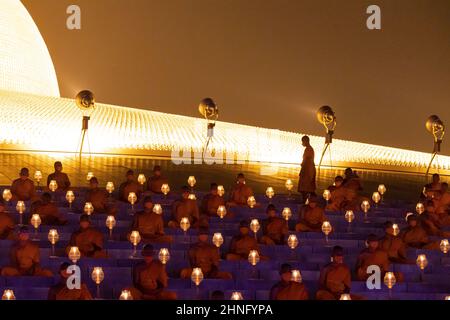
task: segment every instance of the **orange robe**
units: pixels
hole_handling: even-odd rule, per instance
[[[320,273],[319,284],[319,289],[316,294],[316,300],[338,300],[342,294],[346,294],[350,293],[351,283],[351,272],[348,265],[332,262],[323,267]]]
[[[0,212],[0,240],[14,240],[16,239],[16,235],[14,231],[15,224],[14,220],[10,214],[6,212]]]
[[[280,281],[271,288],[270,295],[270,300],[308,300],[309,296],[308,292],[304,284],[293,281],[286,282]]]
[[[163,184],[169,184],[168,179],[162,176],[156,177],[157,176],[154,176],[150,177],[147,183],[147,190],[153,193],[160,194],[162,194],[161,188]]]
[[[287,224],[285,220],[279,217],[272,217],[262,221],[263,236],[261,239],[261,243],[268,245],[281,245],[285,244],[285,238],[288,233],[288,228]]]
[[[69,289],[65,281],[63,281],[58,284],[54,286],[52,286],[49,290],[48,296],[48,300],[93,300],[92,296],[89,290],[85,284],[81,283],[80,289]]]
[[[43,224],[46,225],[62,225],[67,224],[67,220],[64,219],[64,218],[60,213],[57,206],[53,203],[39,203],[33,211],[39,215]]]
[[[390,261],[394,263],[410,263],[407,258],[406,248],[405,244],[400,236],[394,236],[387,233],[380,241],[380,249],[386,252]]]
[[[97,213],[105,213],[107,204],[108,203],[109,195],[106,190],[98,188],[94,188],[96,189],[91,189],[87,191],[86,196],[86,202],[91,202],[94,208],[94,214]]]
[[[12,245],[10,253],[10,257],[11,265],[2,269],[1,274],[3,276],[42,276],[51,277],[52,275],[52,271],[41,268],[40,263],[40,250],[38,245],[34,243],[30,240],[24,242],[18,241]]]
[[[106,258],[107,256],[106,251],[103,250],[104,240],[103,234],[98,230],[92,227],[89,227],[85,229],[80,229],[72,234],[66,251],[69,252],[71,246],[77,246],[79,249],[82,257],[99,258]]]
[[[130,230],[138,230],[144,242],[172,242],[172,236],[166,236],[164,230],[164,223],[162,215],[157,214],[152,211],[143,211],[139,212],[135,215]]]
[[[199,220],[199,209],[196,200],[187,199],[183,199],[174,202],[172,209],[172,219],[168,225],[173,228],[178,228],[182,218],[186,217],[190,220],[191,227],[197,227],[197,223]]]
[[[203,197],[201,207],[201,213],[211,217],[216,216],[217,216],[217,211],[220,205],[221,206],[225,206],[225,202],[224,198],[218,195],[208,194]]]
[[[315,155],[314,154],[314,149],[310,146],[305,148],[303,155],[303,160],[301,166],[301,170],[299,176],[298,192],[308,192],[313,193],[316,189],[316,170],[314,160]]]
[[[243,184],[237,183],[231,191],[230,198],[230,203],[236,205],[241,206],[245,206],[247,205],[247,201],[249,197],[254,195],[253,191],[250,187],[245,184]]]
[[[28,179],[22,180],[24,179],[19,178],[15,180],[14,180],[11,187],[11,192],[13,196],[13,200],[20,201],[29,201],[36,198],[35,188],[34,183],[32,180]]]
[[[229,252],[227,255],[227,260],[235,260],[248,259],[248,256],[251,250],[257,250],[259,249],[257,241],[255,238],[249,235],[239,235],[233,237],[231,241],[230,246]]]
[[[58,186],[58,190],[65,191],[67,191],[69,188],[71,184],[69,178],[67,174],[62,172],[55,172],[51,174],[50,174],[47,179],[47,186],[49,185],[52,180],[54,180],[56,181]]]
[[[296,226],[296,231],[301,232],[321,232],[322,223],[326,220],[325,212],[323,208],[317,206],[313,208],[309,206],[305,206],[303,217]]]

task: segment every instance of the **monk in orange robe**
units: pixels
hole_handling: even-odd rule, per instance
[[[138,200],[139,200],[141,193],[141,189],[142,191],[141,185],[137,182],[135,178],[134,171],[132,170],[128,170],[126,174],[126,181],[122,183],[119,187],[119,200],[124,202],[128,202],[128,197],[131,192],[134,192],[136,195]]]
[[[446,238],[450,237],[450,232],[442,230],[444,226],[441,220],[441,216],[436,212],[436,208],[433,200],[429,200],[425,202],[425,207],[426,211],[420,216],[422,226],[429,236],[437,236],[442,238]]]
[[[385,275],[385,273],[389,271],[390,263],[388,255],[386,252],[379,248],[379,241],[376,235],[370,234],[367,239],[367,243],[368,247],[366,249],[362,250],[358,257],[356,264],[356,276],[359,281],[366,281],[370,275],[367,271],[369,266],[376,265],[380,268],[382,280]],[[395,275],[397,282],[403,282],[404,277],[402,273],[396,271]]]
[[[70,180],[67,174],[63,172],[62,173],[63,168],[62,163],[58,161],[54,163],[54,166],[55,172],[49,175],[47,179],[47,187],[48,187],[51,181],[54,180],[56,181],[58,186],[58,190],[63,191],[67,191],[69,188],[71,184]]]
[[[10,213],[6,211],[6,209],[5,205],[1,200],[0,202],[0,240],[14,240],[16,239],[16,235],[14,231],[15,223],[14,219],[13,218]]]
[[[70,247],[74,246],[78,247],[82,257],[97,258],[107,258],[107,252],[103,249],[104,243],[104,237],[102,232],[95,228],[91,226],[89,216],[86,214],[82,214],[80,218],[80,228],[72,234],[70,239],[69,244],[66,249],[67,254],[70,250]]]
[[[169,227],[174,228],[179,228],[182,218],[186,217],[190,220],[191,227],[197,228],[199,225],[200,216],[199,215],[199,209],[196,200],[189,199],[190,192],[188,186],[182,186],[182,198],[174,202],[172,209],[172,218],[168,225]]]
[[[11,192],[13,196],[13,200],[18,201],[29,201],[37,198],[35,191],[34,183],[29,177],[29,172],[28,168],[22,168],[20,171],[20,177],[13,181],[11,188]]]
[[[314,160],[315,155],[314,150],[310,144],[310,140],[308,136],[302,136],[302,145],[305,149],[303,155],[303,160],[301,166],[301,170],[299,176],[298,192],[302,194],[303,202],[306,202],[306,199],[311,195],[315,195],[316,185],[316,170]]]
[[[318,206],[318,200],[316,196],[312,196],[309,200],[309,203],[303,209],[303,217],[300,217],[300,222],[296,225],[295,230],[298,232],[321,232],[322,224],[326,219],[324,209]]]
[[[246,183],[245,177],[243,173],[239,173],[237,177],[237,182],[236,184],[231,191],[230,196],[229,202],[226,204],[229,206],[247,206],[247,201],[249,197],[254,195],[253,191]]]
[[[107,209],[108,204],[109,196],[108,192],[104,189],[100,189],[98,180],[95,176],[90,179],[90,185],[89,189],[86,194],[86,202],[91,202],[94,208],[94,214],[99,213],[105,213]]]
[[[406,246],[402,239],[399,235],[395,235],[394,232],[393,224],[391,221],[387,221],[384,225],[385,229],[385,236],[380,239],[380,249],[384,251],[388,254],[389,261],[393,263],[412,264],[414,262],[407,259]]]
[[[153,207],[154,207],[152,199],[150,196],[146,196],[143,201],[144,209],[143,211],[139,212],[135,215],[132,223],[130,229],[130,234],[132,230],[133,231],[139,231],[140,234],[144,242],[164,242],[171,243],[173,240],[171,236],[165,235],[164,228],[164,223],[162,215],[157,213],[153,212]]]
[[[158,194],[162,194],[161,188],[163,184],[167,184],[170,182],[167,178],[162,175],[161,168],[159,165],[155,165],[153,169],[153,176],[149,178],[148,182],[147,183],[147,190],[153,193]]]
[[[432,182],[425,185],[424,187],[424,191],[421,195],[422,200],[426,194],[429,198],[433,198],[436,193],[440,193],[442,189],[442,187],[439,174],[436,173],[432,175]]]
[[[50,270],[44,269],[40,266],[40,251],[39,246],[29,239],[29,234],[27,226],[20,228],[18,241],[11,246],[10,257],[11,261],[10,266],[2,268],[1,273],[2,276],[38,276],[51,277],[52,273]]]
[[[230,244],[229,252],[226,256],[226,260],[247,260],[249,254],[251,250],[257,250],[259,253],[259,248],[258,243],[255,237],[249,235],[249,222],[245,220],[241,220],[239,227],[239,234],[233,237]]]
[[[225,206],[225,201],[223,197],[218,194],[218,186],[216,183],[212,183],[210,187],[210,193],[209,193],[203,197],[201,207],[201,213],[209,217],[213,217],[217,216],[217,211],[220,205],[221,206]],[[227,213],[227,217],[229,216]]]
[[[133,267],[133,287],[129,289],[134,300],[177,300],[177,294],[166,290],[168,284],[168,276],[164,265],[160,261],[153,258],[154,252],[152,244],[146,244],[141,253],[144,259],[144,261],[138,264]]]
[[[326,206],[326,210],[331,211],[339,211],[343,209],[344,208],[347,201],[348,193],[347,189],[343,186],[343,180],[344,180],[342,176],[336,176],[335,180],[334,181],[334,185],[330,186],[327,188],[330,192],[331,194],[331,198],[329,201],[328,205]]]
[[[409,215],[408,218],[408,227],[401,232],[401,237],[406,246],[409,247],[419,249],[440,250],[439,243],[436,241],[431,241],[428,236],[424,228],[420,225],[419,221],[419,217],[416,215]]]
[[[48,193],[43,193],[41,197],[41,201],[34,205],[32,211],[40,216],[42,224],[47,225],[64,225],[68,222],[62,215],[59,211],[58,207],[52,201],[52,196]]]
[[[232,275],[228,272],[219,271],[219,266],[220,258],[219,249],[214,245],[208,242],[209,233],[206,228],[200,228],[198,235],[198,242],[191,246],[188,253],[190,268],[184,268],[181,272],[180,277],[183,279],[190,279],[194,267],[200,267],[205,278],[216,279],[232,279]]]
[[[69,289],[67,285],[67,281],[71,274],[67,270],[71,264],[65,262],[61,264],[59,269],[60,279],[59,283],[53,286],[49,289],[48,296],[48,300],[93,300],[92,296],[88,288],[85,283],[81,283],[80,288]]]
[[[263,235],[260,241],[262,244],[269,245],[281,245],[285,244],[285,239],[288,233],[288,227],[285,220],[277,216],[277,211],[275,206],[271,204],[267,207],[266,211],[268,218],[262,221],[262,225]]]
[[[271,289],[270,294],[270,300],[309,300],[309,295],[307,289],[304,284],[291,280],[292,274],[292,269],[291,265],[287,264],[282,264],[280,270],[280,281],[274,285]]]

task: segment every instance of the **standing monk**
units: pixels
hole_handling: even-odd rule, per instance
[[[70,290],[67,285],[67,281],[71,273],[68,273],[67,270],[70,265],[67,261],[61,264],[59,269],[60,279],[59,283],[53,286],[49,289],[48,296],[48,300],[92,300],[92,296],[87,287],[85,283],[81,283],[79,289],[74,288]]]
[[[152,244],[146,244],[141,253],[144,258],[144,261],[134,266],[133,271],[133,287],[129,289],[134,300],[176,300],[177,298],[176,293],[164,290],[168,287],[168,277],[164,265],[158,260],[153,259],[154,252]]]
[[[274,285],[271,289],[270,294],[270,300],[308,300],[309,296],[308,292],[304,284],[291,280],[292,274],[292,269],[291,265],[287,264],[282,264],[280,271],[280,281]]]
[[[40,251],[39,246],[30,240],[29,239],[29,234],[27,226],[20,228],[18,241],[12,245],[10,253],[10,259],[11,263],[9,267],[4,267],[1,271],[1,276],[37,276],[52,277],[52,271],[41,268],[40,263]]]
[[[14,232],[15,223],[13,217],[6,211],[6,207],[2,201],[0,201],[0,240],[14,240],[16,239],[16,235]]]
[[[308,136],[302,136],[302,145],[305,149],[303,155],[303,160],[301,164],[301,170],[299,176],[298,192],[301,193],[303,202],[311,195],[315,195],[316,185],[316,170],[314,160],[315,155],[314,150],[310,144],[310,140]]]
[[[51,181],[54,180],[56,181],[58,186],[58,190],[64,191],[68,190],[71,184],[69,178],[67,174],[62,172],[63,168],[62,163],[58,161],[54,163],[54,166],[55,172],[49,175],[47,179],[47,187],[48,187]]]
[[[86,214],[82,214],[80,218],[80,228],[72,234],[66,251],[69,252],[71,246],[76,246],[78,247],[82,257],[97,258],[107,258],[106,251],[103,250],[104,240],[103,234],[98,230],[90,225],[90,217]]]
[[[141,185],[137,182],[135,178],[134,171],[132,170],[128,170],[126,174],[126,181],[121,184],[119,188],[119,200],[124,202],[128,202],[128,199],[129,193],[133,192],[136,194],[138,201],[141,194],[141,189],[142,191]]]
[[[277,212],[276,208],[272,203],[267,207],[266,211],[268,218],[262,221],[262,225],[263,235],[260,241],[262,244],[269,245],[281,245],[285,244],[285,238],[288,233],[288,227],[285,220],[277,216]]]
[[[11,192],[13,196],[13,200],[18,201],[28,201],[33,200],[36,196],[34,183],[29,177],[29,172],[28,168],[22,168],[20,171],[20,177],[13,181],[11,188]]]
[[[109,196],[106,190],[104,189],[100,189],[98,180],[95,176],[90,179],[90,187],[86,194],[86,202],[91,202],[94,208],[94,213],[106,213]]]
[[[253,191],[250,187],[246,185],[246,182],[245,177],[243,173],[238,173],[236,184],[231,191],[230,195],[230,199],[227,205],[232,206],[245,206],[247,205],[247,201],[249,197],[254,195]]]
[[[163,176],[161,172],[161,168],[159,165],[155,165],[153,169],[153,176],[149,178],[148,182],[147,183],[147,188],[150,192],[158,194],[162,194],[161,188],[163,184],[167,184],[169,183],[168,179]]]

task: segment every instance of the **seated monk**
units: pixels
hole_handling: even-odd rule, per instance
[[[344,173],[345,177],[343,184],[346,188],[353,190],[356,193],[363,190],[360,179],[356,172],[351,169],[352,168],[347,168]]]
[[[190,279],[194,267],[200,267],[205,278],[210,279],[232,279],[232,275],[228,272],[219,271],[219,264],[220,258],[219,249],[214,245],[208,242],[209,231],[205,228],[200,228],[198,235],[198,242],[191,246],[188,252],[190,268],[184,268],[181,272],[180,277],[183,279]]]
[[[433,200],[427,200],[425,203],[425,211],[420,217],[422,227],[426,231],[429,236],[435,236],[445,238],[450,237],[450,232],[444,231],[442,229],[444,226],[441,221],[441,217],[436,212],[436,208]]]
[[[169,183],[168,179],[163,176],[162,177],[161,168],[159,165],[155,165],[153,169],[153,176],[151,176],[147,182],[147,190],[153,193],[158,194],[162,194],[161,188],[163,184],[167,184]]]
[[[79,289],[73,288],[75,289],[69,289],[67,285],[68,278],[72,275],[72,273],[68,273],[67,269],[68,269],[70,265],[67,261],[61,264],[59,269],[60,279],[59,283],[51,287],[50,288],[48,294],[48,300],[93,300],[92,296],[88,288],[85,283],[81,283]]]
[[[171,243],[173,239],[169,236],[165,235],[164,228],[164,223],[163,218],[161,214],[157,214],[153,212],[153,204],[151,196],[146,196],[143,202],[144,210],[135,214],[133,221],[130,228],[130,233],[135,230],[139,232],[144,242],[166,242]]]
[[[29,201],[35,199],[36,197],[34,182],[29,178],[29,172],[28,168],[22,168],[20,171],[20,177],[12,182],[11,191],[14,201]]]
[[[247,201],[249,197],[254,195],[253,190],[248,186],[246,184],[245,178],[243,173],[239,173],[237,177],[237,182],[236,184],[231,191],[230,196],[229,202],[226,204],[229,206],[247,206]]]
[[[135,178],[134,171],[132,170],[128,170],[126,174],[126,181],[122,183],[119,187],[119,199],[120,201],[128,203],[128,197],[131,192],[134,192],[136,195],[138,200],[139,200],[141,193],[141,189],[142,191],[141,185],[137,182]]]
[[[90,185],[89,189],[86,194],[86,202],[91,202],[94,208],[94,214],[97,213],[106,213],[109,199],[109,195],[107,191],[104,189],[100,189],[99,186],[98,180],[95,176],[90,179]]]
[[[267,207],[266,211],[268,218],[262,221],[262,225],[263,235],[260,240],[261,243],[267,245],[285,245],[285,239],[288,233],[288,227],[285,220],[277,216],[277,212],[276,208],[272,203]]]
[[[62,163],[58,161],[54,163],[54,166],[55,172],[49,175],[47,179],[47,187],[48,187],[51,181],[54,180],[57,182],[59,192],[60,191],[67,191],[69,188],[71,184],[68,176],[66,173],[62,172],[63,168]]]
[[[255,237],[249,235],[250,228],[249,227],[249,222],[245,220],[241,220],[239,227],[239,235],[234,236],[231,241],[229,249],[229,253],[226,256],[226,260],[247,260],[251,250],[257,250],[259,253],[259,248],[258,243]],[[260,256],[260,260],[267,260],[267,257]]]
[[[408,227],[402,231],[401,236],[403,241],[407,247],[419,249],[438,250],[440,249],[438,241],[431,241],[428,237],[427,233],[424,228],[423,229],[419,222],[419,217],[414,214],[408,216]]]
[[[348,199],[348,193],[347,189],[343,185],[343,180],[344,180],[342,176],[336,176],[335,180],[334,181],[334,185],[330,186],[327,188],[330,192],[331,193],[331,197],[326,207],[326,210],[331,211],[338,211],[343,210]]]
[[[448,184],[445,182],[441,184],[442,188],[440,198],[438,203],[437,204],[436,212],[439,216],[439,219],[442,226],[450,226],[450,192],[448,192]]]
[[[153,259],[154,252],[152,244],[146,244],[141,253],[144,258],[143,262],[136,264],[133,268],[133,287],[129,289],[134,300],[177,300],[176,292],[165,291],[168,285],[168,277],[164,265],[158,260]]]
[[[333,247],[331,257],[333,261],[325,265],[321,270],[319,280],[319,287],[316,296],[316,300],[339,300],[342,294],[350,294],[351,284],[351,272],[349,267],[344,262],[344,252],[343,248],[339,246]],[[360,300],[362,297],[351,295],[351,300]]]
[[[42,224],[47,225],[64,225],[68,223],[68,222],[60,213],[57,206],[52,201],[52,196],[48,193],[43,193],[41,197],[41,201],[34,205],[32,212],[37,214],[41,217]]]
[[[389,271],[390,263],[387,253],[379,248],[379,241],[376,235],[370,234],[367,239],[367,248],[361,251],[358,257],[356,264],[356,276],[359,281],[366,281],[371,274],[367,272],[369,266],[375,265],[379,266],[381,273],[381,279],[384,279],[385,273]],[[403,282],[403,274],[395,271],[395,275],[397,282]]]
[[[189,199],[190,192],[188,186],[183,186],[182,189],[181,199],[174,202],[172,208],[172,217],[170,222],[169,220],[168,226],[172,228],[179,228],[181,219],[185,217],[189,219],[191,227],[197,228],[199,225],[199,220],[200,218],[199,213],[199,209],[196,200]]]
[[[104,237],[102,233],[98,230],[90,225],[90,217],[86,214],[82,214],[80,218],[80,228],[72,234],[68,245],[66,249],[67,253],[70,251],[70,247],[74,246],[78,247],[82,257],[97,258],[107,258],[106,250],[103,250],[104,242]]]
[[[303,217],[301,217],[299,222],[294,229],[298,232],[322,232],[321,227],[322,229],[322,224],[326,219],[324,209],[318,206],[318,200],[316,196],[311,196],[308,205],[304,206],[302,210],[303,212]]]
[[[309,295],[307,289],[304,284],[291,280],[292,276],[292,269],[291,265],[287,264],[282,264],[280,270],[280,281],[273,286],[270,291],[270,300],[309,300]]]
[[[406,246],[401,237],[394,234],[393,222],[388,221],[384,224],[385,232],[385,236],[380,239],[380,249],[384,251],[388,254],[389,261],[393,263],[411,264],[416,263],[407,259]]]
[[[435,194],[440,193],[442,189],[442,186],[440,180],[440,175],[436,173],[432,175],[432,182],[425,185],[423,191],[421,195],[421,199],[423,199],[426,197],[430,198],[434,198]]]
[[[209,217],[216,217],[219,206],[225,206],[225,201],[223,197],[218,195],[218,185],[215,183],[211,183],[210,189],[210,193],[207,194],[203,197],[201,205],[201,213]],[[228,213],[227,216],[228,218]]]
[[[41,268],[40,263],[40,251],[39,246],[30,240],[29,239],[29,233],[28,228],[25,226],[20,229],[18,239],[11,247],[10,256],[10,265],[1,269],[1,276],[38,276],[51,277],[53,273],[49,270]]]
[[[343,182],[343,186],[346,192],[346,199],[345,204],[343,208],[345,210],[353,210],[355,211],[360,209],[360,203],[366,199],[360,196],[360,192],[363,190],[360,178],[359,177],[356,172],[355,172],[350,168],[345,169],[345,178]]]
[[[1,202],[0,200],[0,240],[14,240],[16,239],[16,235],[14,231],[15,223],[14,219],[13,218],[10,213],[6,211],[6,209],[5,205],[2,200]]]

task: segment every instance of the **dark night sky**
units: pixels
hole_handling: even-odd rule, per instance
[[[62,96],[74,97],[79,90],[87,88],[96,93],[96,101],[197,117],[197,104],[203,97],[212,96],[221,108],[221,120],[312,134],[322,134],[323,130],[315,119],[315,110],[326,103],[334,108],[338,117],[337,138],[429,151],[432,147],[432,138],[424,129],[425,118],[436,112],[450,126],[450,0],[442,0],[151,0],[22,0],[36,22],[47,44],[55,64]],[[71,4],[80,5],[82,12],[82,29],[74,32],[66,28],[66,7]],[[382,31],[366,29],[366,7],[372,4],[380,5],[382,12]],[[450,142],[443,143],[443,152],[450,155]]]

